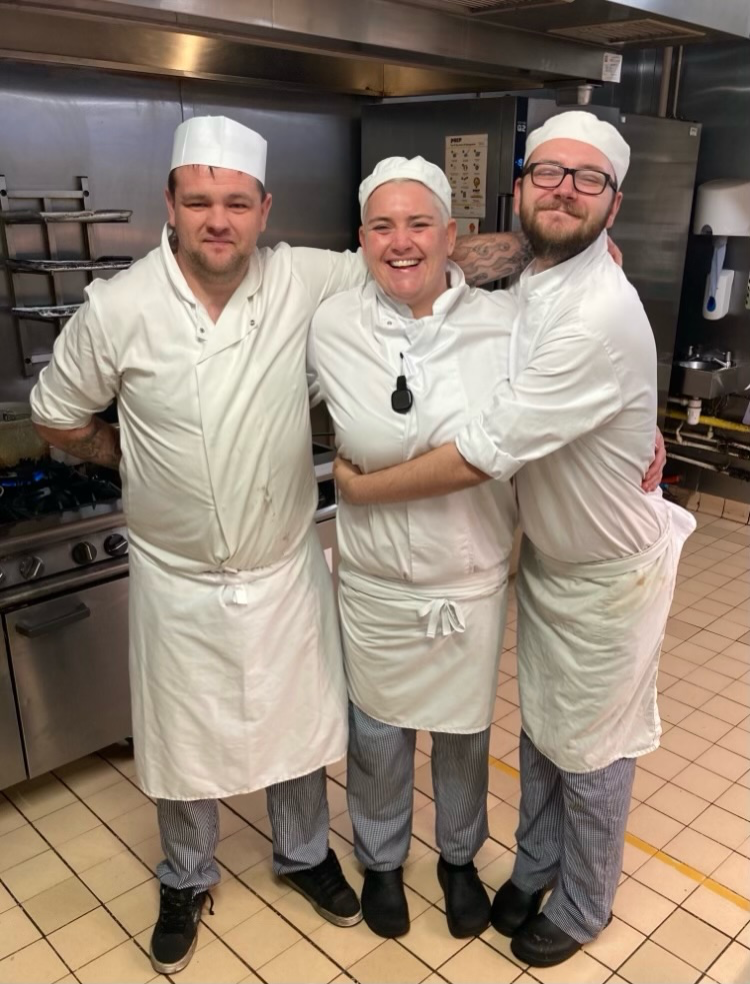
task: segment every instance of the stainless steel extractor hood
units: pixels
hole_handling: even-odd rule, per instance
[[[627,44],[647,45],[746,36],[750,4],[731,0],[491,0],[0,0],[0,58],[96,66],[122,71],[213,79],[248,84],[278,83],[373,96],[489,91],[617,81],[617,52]]]

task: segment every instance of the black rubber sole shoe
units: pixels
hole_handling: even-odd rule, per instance
[[[508,880],[498,889],[492,904],[490,919],[493,927],[504,936],[511,937],[521,929],[524,924],[538,914],[545,890],[529,893],[523,891]]]
[[[441,856],[437,865],[438,879],[444,893],[447,923],[450,934],[456,939],[465,939],[480,935],[490,926],[490,900],[473,863],[460,866],[448,865]]]
[[[169,975],[173,975],[183,970],[190,962],[194,954],[197,944],[197,934],[189,949],[184,956],[175,962],[171,963],[163,963],[155,958],[152,947],[149,950],[149,955],[152,967],[158,974]]]
[[[403,867],[391,871],[381,872],[366,869],[361,901],[364,920],[372,932],[385,939],[397,938],[405,935],[410,930],[410,919],[407,901],[403,884]]]
[[[282,874],[279,877],[309,902],[315,911],[329,922],[336,926],[344,928],[354,926],[361,922],[363,917],[361,909],[355,914],[351,915],[341,915],[327,909],[320,903],[307,891],[302,887],[293,881],[289,875]]]

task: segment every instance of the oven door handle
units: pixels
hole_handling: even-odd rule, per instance
[[[19,634],[28,638],[35,638],[90,617],[91,611],[85,604],[79,603],[69,611],[44,621],[34,622],[30,620],[18,621],[15,628]]]

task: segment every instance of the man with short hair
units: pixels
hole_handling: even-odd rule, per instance
[[[347,700],[332,584],[312,521],[317,499],[311,456],[311,433],[305,371],[306,336],[311,316],[324,298],[365,281],[366,268],[359,255],[277,245],[273,250],[256,248],[272,204],[265,187],[266,141],[257,133],[226,117],[195,117],[176,128],[167,202],[169,220],[158,248],[110,281],[96,280],[87,290],[87,300],[56,340],[53,359],[32,392],[33,419],[46,440],[81,458],[121,470],[130,542],[130,658],[134,745],[139,782],[156,802],[162,842],[160,913],[150,944],[154,970],[170,975],[186,967],[196,946],[198,921],[209,890],[217,881],[218,799],[266,787],[273,840],[273,867],[327,919],[345,927],[361,920],[359,903],[329,846],[325,766],[345,755],[347,734]],[[489,280],[510,274],[525,251],[517,237],[501,235],[467,243],[463,259]],[[120,430],[93,416],[118,398]],[[488,244],[496,262],[478,256],[474,243]]]
[[[589,113],[575,111],[555,116],[528,138],[524,171],[515,188],[515,208],[537,256],[512,292],[519,306],[510,340],[510,377],[496,386],[492,402],[449,443],[397,467],[363,475],[345,462],[337,462],[336,475],[343,496],[353,504],[390,503],[452,493],[494,479],[515,477],[524,541],[518,575],[518,671],[522,724],[520,761],[522,794],[516,860],[511,879],[499,889],[493,904],[492,923],[509,937],[514,955],[531,966],[551,966],[568,958],[607,926],[621,869],[625,830],[636,758],[658,747],[660,727],[655,695],[658,660],[682,545],[695,525],[688,513],[641,489],[641,476],[652,454],[657,405],[656,354],[652,332],[637,294],[607,254],[606,237],[620,206],[630,150],[618,132]],[[540,914],[543,891],[553,884],[553,893]]]

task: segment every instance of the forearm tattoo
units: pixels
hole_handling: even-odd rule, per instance
[[[478,286],[508,277],[517,276],[534,258],[529,242],[523,234],[514,232],[465,236],[459,238],[451,258],[461,267],[469,284],[473,286]]]
[[[63,450],[81,459],[113,469],[118,470],[121,461],[120,434],[118,429],[94,417],[90,432],[74,437],[68,437],[64,443]]]

